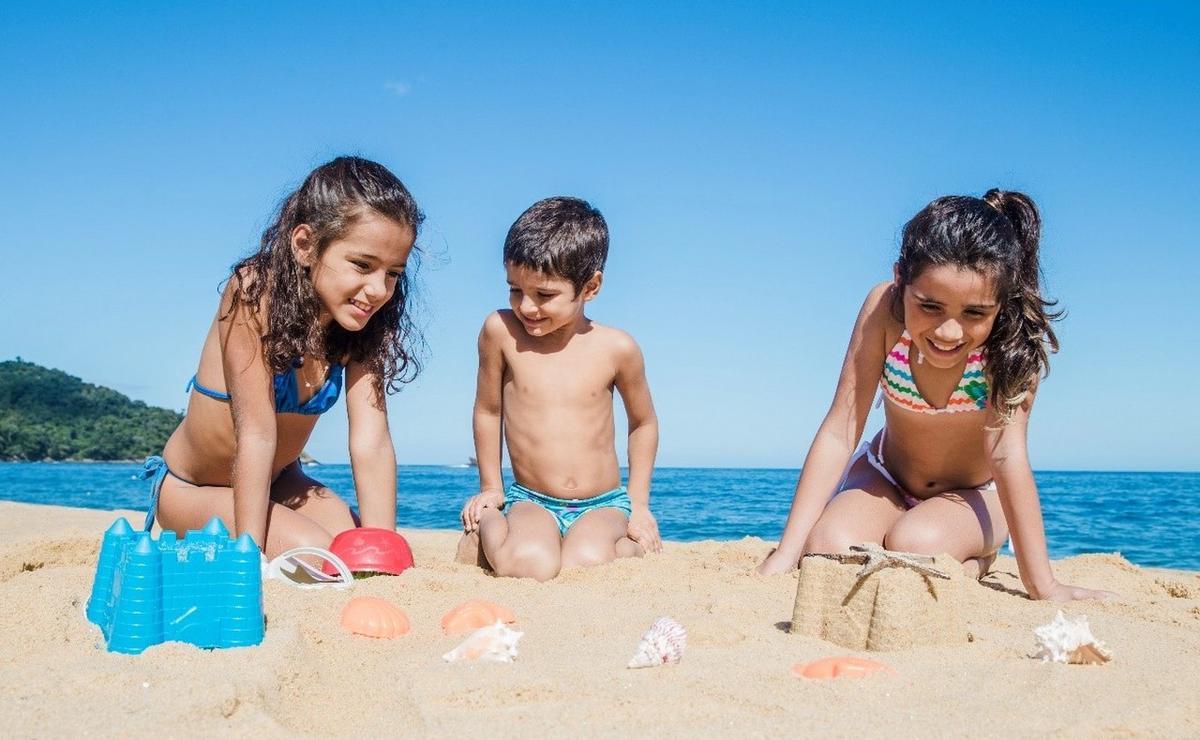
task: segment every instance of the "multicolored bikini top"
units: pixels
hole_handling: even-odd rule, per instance
[[[964,372],[956,388],[952,393],[945,407],[940,408],[930,405],[918,390],[913,379],[910,357],[912,338],[905,329],[886,357],[880,385],[884,396],[890,401],[901,407],[915,412],[931,414],[983,410],[988,406],[988,386],[984,371],[985,364],[983,351],[971,352],[968,356]]]

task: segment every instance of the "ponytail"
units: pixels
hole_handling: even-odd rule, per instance
[[[985,345],[988,359],[988,369],[992,404],[1001,418],[1007,421],[1024,401],[1037,378],[1049,373],[1049,353],[1058,351],[1059,343],[1050,322],[1060,318],[1063,313],[1049,310],[1057,303],[1044,298],[1040,290],[1041,274],[1039,255],[1041,227],[1040,215],[1033,201],[1023,193],[993,189],[984,194],[983,201],[999,213],[1010,226],[1017,258],[1007,281],[1002,281],[1001,304],[993,329]]]

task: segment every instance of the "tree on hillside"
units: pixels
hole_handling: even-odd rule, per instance
[[[0,459],[19,460],[139,459],[159,452],[183,416],[179,413],[132,400],[115,390],[87,383],[62,371],[47,368],[19,359],[0,363]]]

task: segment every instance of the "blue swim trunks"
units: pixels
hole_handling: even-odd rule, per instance
[[[555,518],[562,536],[566,535],[567,531],[578,518],[589,511],[602,508],[616,508],[629,518],[631,512],[631,502],[624,485],[605,493],[585,499],[562,499],[542,494],[513,482],[507,490],[502,513],[506,514],[515,502],[526,501],[537,505],[545,509]]]

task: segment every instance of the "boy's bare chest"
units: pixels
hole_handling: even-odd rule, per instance
[[[506,367],[504,375],[505,402],[521,400],[532,402],[580,403],[611,402],[616,370],[611,360],[598,353],[575,350],[546,354],[528,352],[512,353],[506,357]]]

